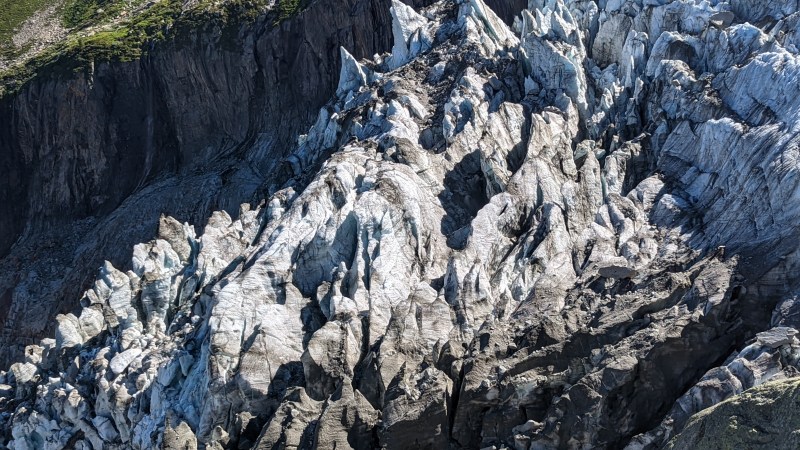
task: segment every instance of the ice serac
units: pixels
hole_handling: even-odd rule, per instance
[[[512,448],[521,450],[589,448],[701,448],[726,439],[748,448],[753,436],[778,442],[781,431],[764,422],[794,398],[800,359],[800,245],[794,237],[800,218],[798,175],[798,13],[795,3],[732,1],[705,2],[532,0],[511,27],[480,0],[392,4],[394,48],[368,60],[354,58],[344,44],[338,90],[280,162],[284,176],[270,181],[265,199],[241,207],[237,216],[213,212],[202,231],[164,215],[151,242],[135,245],[129,271],[106,262],[74,311],[56,317],[54,337],[26,347],[24,360],[0,373],[1,443],[12,448],[320,448]],[[742,427],[729,428],[732,413]]]
[[[340,52],[341,68],[339,82],[337,87],[336,94],[341,97],[368,84],[373,81],[374,75],[369,69],[364,67],[342,46]]]
[[[386,63],[389,70],[397,69],[418,54],[429,49],[431,44],[431,39],[428,28],[428,20],[419,14],[411,7],[398,0],[392,0],[391,12],[392,20],[392,33],[394,42],[391,53]]]

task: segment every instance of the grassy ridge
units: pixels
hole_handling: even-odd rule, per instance
[[[125,0],[67,0],[64,6],[61,15],[62,24],[67,28],[78,28],[93,24],[101,23],[110,18],[116,17],[127,6],[135,5],[139,1]]]
[[[92,62],[111,61],[132,61],[141,58],[156,42],[174,38],[213,25],[222,25],[224,37],[235,40],[236,31],[241,24],[251,22],[261,15],[270,14],[276,24],[297,14],[309,4],[312,0],[281,0],[272,11],[267,11],[270,0],[230,0],[220,5],[215,0],[205,0],[192,10],[183,10],[183,0],[157,0],[154,4],[134,15],[114,24],[113,28],[97,31],[88,35],[72,34],[64,41],[46,50],[29,61],[0,73],[0,97],[18,89],[37,75],[56,72],[64,73],[88,67]],[[61,11],[63,23],[77,29],[104,23],[110,18],[118,16],[121,9],[127,7],[128,0],[67,0]],[[143,0],[130,0],[137,3]],[[230,27],[231,33],[225,33]]]
[[[89,36],[72,38],[67,41],[66,54],[79,65],[85,62],[98,60],[103,61],[130,61],[141,57],[143,47],[146,42],[165,39],[166,35],[181,13],[181,0],[163,0],[112,30],[100,31]]]
[[[27,62],[0,73],[0,96],[16,90],[38,74],[75,71],[88,66],[93,61],[131,61],[141,57],[146,43],[163,39],[181,14],[182,0],[162,0],[140,13],[116,25],[112,29],[98,31],[89,35],[71,35],[65,41],[51,47]]]

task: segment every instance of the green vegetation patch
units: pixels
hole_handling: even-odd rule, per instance
[[[88,36],[70,37],[63,46],[57,49],[60,57],[72,63],[72,69],[83,67],[88,63],[94,61],[132,61],[141,57],[146,43],[165,39],[168,33],[180,14],[182,1],[178,0],[163,0],[113,29],[100,31]]]
[[[87,36],[73,35],[61,43],[50,48],[31,60],[0,73],[0,96],[16,90],[38,74],[53,73],[66,73],[88,67],[90,63],[97,61],[133,61],[142,56],[146,43],[164,39],[181,12],[181,0],[162,0],[139,14],[109,30],[102,30]]]
[[[61,12],[61,18],[63,25],[67,28],[81,28],[93,24],[100,23],[110,18],[115,17],[124,10],[125,6],[130,6],[135,3],[130,0],[67,0]]]
[[[35,13],[49,5],[52,4],[53,0],[2,0],[2,5],[0,5],[0,48],[11,46],[11,41],[16,29]]]
[[[125,62],[139,59],[152,48],[154,43],[171,39],[178,45],[185,41],[181,39],[196,32],[220,26],[223,41],[236,41],[241,25],[252,22],[265,14],[276,23],[294,16],[313,0],[281,0],[273,11],[268,11],[269,0],[229,0],[223,3],[212,0],[206,0],[191,10],[183,10],[183,0],[157,0],[153,4],[110,28],[87,35],[74,34],[28,61],[0,73],[0,97],[17,90],[34,77],[55,73],[65,74],[87,68],[94,62],[114,61]],[[80,27],[102,23],[113,15],[118,15],[121,10],[115,8],[127,7],[127,0],[68,0],[62,11],[62,19],[67,26]]]
[[[301,0],[280,0],[277,7],[278,18],[279,22],[295,16],[301,11],[303,5]]]

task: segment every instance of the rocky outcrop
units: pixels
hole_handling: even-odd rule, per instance
[[[267,197],[256,207],[243,205],[237,217],[214,212],[203,231],[164,216],[154,240],[135,246],[129,271],[105,263],[77,313],[58,316],[55,337],[25,348],[26,359],[0,376],[0,427],[10,448],[81,446],[85,448],[316,448],[660,448],[674,442],[702,443],[692,416],[754,386],[796,375],[798,364],[797,242],[787,238],[798,222],[796,148],[795,48],[792,32],[777,33],[772,22],[748,23],[761,9],[741,2],[654,2],[533,0],[512,29],[481,0],[439,1],[417,10],[392,3],[392,52],[358,60],[345,48],[335,94],[283,162],[284,176],[267,180]],[[787,24],[798,12],[781,10]]]
[[[768,383],[745,392],[704,411],[693,418],[682,433],[669,442],[667,449],[721,448],[752,448],[793,449],[800,445],[796,432],[798,425],[797,411],[795,406],[798,399],[798,379]]]

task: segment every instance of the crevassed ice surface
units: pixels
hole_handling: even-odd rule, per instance
[[[128,273],[105,264],[77,314],[59,315],[56,337],[27,348],[26,362],[14,364],[0,379],[6,444],[12,449],[287,448],[660,448],[681,432],[692,415],[756,385],[794,375],[800,358],[800,303],[796,303],[800,203],[798,145],[800,12],[796,1],[532,0],[510,28],[480,0],[439,1],[421,11],[393,2],[393,53],[359,62],[343,49],[339,89],[287,161],[295,176],[254,209],[244,205],[238,219],[215,212],[202,235],[170,218],[162,218],[156,240],[136,246]]]

